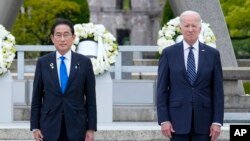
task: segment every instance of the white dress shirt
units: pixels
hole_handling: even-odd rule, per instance
[[[197,40],[193,45],[189,45],[188,43],[183,40],[184,57],[184,60],[186,69],[187,71],[187,60],[190,49],[188,48],[192,46],[193,48],[193,52],[195,61],[195,65],[196,71],[197,73],[198,67],[198,63],[199,59],[198,61],[199,56],[198,58],[199,54],[199,41]]]
[[[70,49],[66,54],[62,55],[66,58],[64,60],[66,67],[68,76],[68,78],[70,73],[71,59],[72,53]],[[56,50],[56,54],[57,68],[58,74],[59,82],[61,82],[60,79],[60,72],[61,58],[59,57],[63,56],[57,51]]]

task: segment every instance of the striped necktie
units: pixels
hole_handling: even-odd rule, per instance
[[[61,59],[60,70],[60,76],[61,88],[62,94],[64,94],[67,84],[68,78],[66,66],[64,60],[66,59],[64,58],[66,57],[62,56],[59,58]]]
[[[189,47],[189,52],[187,60],[187,72],[189,80],[191,85],[193,85],[196,78],[196,73],[195,60],[193,51],[193,47]]]

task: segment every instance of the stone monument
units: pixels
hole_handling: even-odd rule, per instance
[[[107,71],[102,74],[96,75],[95,80],[96,78],[96,94],[97,114],[97,122],[100,123],[111,123],[113,120],[113,85],[112,80],[110,74],[111,73]],[[98,47],[99,43],[93,41],[87,40],[86,40],[79,43],[77,52],[81,54],[85,55],[91,58],[92,57],[98,58],[97,57],[98,51],[100,51]]]
[[[113,83],[110,75],[110,71],[109,73],[108,71],[103,74],[96,76],[96,94],[97,112],[97,122],[100,123],[109,123],[113,122]]]
[[[0,24],[1,24],[8,30],[10,30],[15,20],[21,6],[23,2],[23,0],[1,0],[0,3]]]
[[[13,121],[13,114],[12,91],[13,87],[12,86],[13,81],[10,72],[9,72],[5,74],[4,73],[1,77],[0,75],[0,88],[1,92],[0,97],[0,112],[1,114],[0,119],[0,123],[8,123]]]

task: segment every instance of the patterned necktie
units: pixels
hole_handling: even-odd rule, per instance
[[[191,85],[193,85],[196,78],[196,71],[195,62],[193,50],[193,47],[188,48],[190,49],[189,52],[187,60],[187,72],[189,80]]]
[[[62,56],[59,58],[61,59],[60,70],[60,75],[61,89],[62,93],[64,94],[67,84],[68,78],[66,67],[64,60],[65,58],[66,57]]]

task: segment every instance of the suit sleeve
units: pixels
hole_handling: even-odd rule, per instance
[[[92,64],[90,60],[91,59],[88,59],[87,64],[88,64],[87,71],[87,80],[86,80],[84,93],[86,94],[86,106],[87,110],[88,124],[88,129],[90,129],[96,131],[97,129],[97,116],[96,99],[95,81],[95,76],[93,70]]]
[[[42,69],[41,62],[40,58],[37,62],[35,74],[33,85],[33,92],[32,96],[31,111],[30,126],[30,130],[35,129],[40,129],[39,121],[40,119],[40,112],[42,103],[43,93],[43,87],[42,74]]]
[[[215,53],[217,53],[215,57],[214,67],[213,84],[213,108],[214,106],[213,115],[213,122],[216,122],[221,124],[222,125],[223,125],[224,111],[224,98],[223,81],[223,75],[221,62],[220,57],[220,55],[218,51]]]
[[[171,120],[169,118],[168,106],[169,88],[169,67],[167,58],[166,53],[165,51],[164,51],[161,56],[160,61],[159,59],[158,72],[157,90],[157,109],[158,123],[159,125],[163,122]]]

